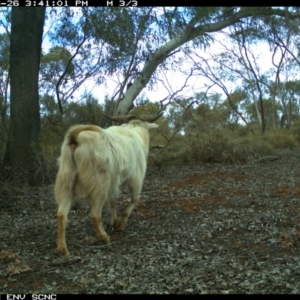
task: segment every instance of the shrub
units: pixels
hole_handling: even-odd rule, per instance
[[[281,128],[277,128],[266,132],[264,138],[274,149],[285,148],[290,149],[292,150],[296,148],[298,143],[297,140],[297,136],[290,130]]]
[[[272,145],[269,143],[259,135],[253,135],[252,133],[245,136],[240,136],[236,133],[229,130],[219,128],[217,129],[213,129],[208,132],[201,132],[182,135],[177,135],[167,147],[160,150],[157,150],[153,156],[156,163],[165,165],[174,164],[181,164],[197,162],[214,163],[227,163],[231,164],[238,163],[238,164],[250,162],[260,157],[272,154]]]

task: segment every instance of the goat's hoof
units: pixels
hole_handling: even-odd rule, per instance
[[[118,219],[117,221],[116,219],[113,225],[115,231],[123,231],[125,227],[125,224],[123,220],[122,219]]]
[[[70,253],[67,248],[59,248],[61,247],[57,248],[57,252],[61,255],[66,257],[66,258],[70,257]]]
[[[106,235],[107,236],[104,236],[100,237],[100,240],[106,243],[109,243],[110,241],[110,237]]]

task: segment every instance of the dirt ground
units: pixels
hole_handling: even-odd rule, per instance
[[[0,293],[50,293],[54,294],[83,293],[217,293],[225,294],[236,293],[300,293],[300,156],[288,154],[276,160],[262,160],[246,165],[198,164],[174,167],[164,167],[159,170],[154,166],[148,168],[141,201],[132,214],[123,232],[114,232],[110,229],[108,206],[103,211],[104,226],[112,238],[109,246],[98,241],[89,216],[89,206],[76,203],[70,213],[67,231],[67,242],[71,255],[68,260],[56,254],[56,207],[53,194],[53,184],[34,189],[11,185],[4,181],[0,185]],[[122,211],[128,203],[129,194],[124,187],[118,205]]]

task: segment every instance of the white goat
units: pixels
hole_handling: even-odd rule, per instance
[[[55,195],[58,206],[57,218],[58,224],[58,232],[57,249],[59,253],[67,257],[70,256],[66,243],[65,236],[66,225],[72,201],[75,196],[89,201],[91,205],[91,219],[99,239],[108,243],[109,237],[104,230],[101,219],[103,205],[108,200],[111,213],[111,222],[115,230],[123,230],[132,211],[138,203],[146,170],[147,157],[149,149],[149,129],[158,128],[157,124],[153,124],[139,120],[134,120],[127,124],[120,126],[113,126],[107,129],[103,129],[97,126],[91,125],[76,125],[71,127],[67,132],[61,148],[61,155],[59,161],[59,170],[56,178],[55,189]],[[120,218],[117,217],[116,210],[116,199],[119,193],[119,187],[124,182],[126,182],[131,193],[131,201]],[[116,117],[108,117],[114,120],[129,120],[135,118],[134,116],[120,116]],[[155,121],[159,116],[155,118],[148,116],[147,121]]]

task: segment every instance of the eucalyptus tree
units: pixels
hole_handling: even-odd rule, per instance
[[[84,9],[78,14],[76,20],[74,10],[64,10],[57,25],[53,26],[53,41],[68,46],[80,46],[89,57],[93,57],[98,68],[95,69],[94,77],[103,82],[104,77],[114,75],[117,80],[117,87],[111,98],[117,101],[114,110],[115,114],[125,114],[132,109],[135,99],[146,86],[151,89],[159,77],[160,71],[174,69],[179,70],[188,53],[192,48],[207,47],[213,42],[212,34],[226,28],[247,21],[245,29],[253,27],[253,22],[268,23],[272,15],[280,19],[292,19],[299,18],[300,14],[296,8],[291,7],[290,9],[265,7],[256,8],[250,7],[184,7],[166,8],[148,7],[136,9],[128,8],[109,8],[102,7]],[[184,55],[178,57],[179,52]]]
[[[1,123],[0,130],[0,146],[0,157],[2,157],[4,153],[6,141],[8,136],[9,124],[9,99],[8,95],[9,85],[9,61],[10,39],[10,13],[7,7],[0,7],[0,25],[4,31],[0,35],[0,125]]]
[[[269,95],[272,100],[272,105],[273,127],[276,127],[276,118],[278,106],[278,100],[281,104],[282,108],[282,115],[286,117],[289,124],[290,115],[289,108],[288,99],[286,96],[285,90],[281,89],[285,86],[282,83],[289,81],[298,74],[300,65],[297,56],[297,50],[299,31],[299,19],[281,18],[277,16],[271,15],[266,18],[267,22],[257,21],[251,21],[251,28],[248,28],[246,33],[249,40],[257,40],[261,42],[266,42],[269,44],[270,52],[270,60],[273,66],[267,74],[268,79],[260,82],[267,87]],[[285,11],[290,12],[293,8],[285,7]],[[271,77],[275,77],[274,81]]]
[[[117,89],[112,94],[111,100],[117,99],[122,99],[126,86],[130,81],[138,72],[136,68],[139,61],[146,58],[137,56],[137,44],[145,34],[147,27],[144,23],[145,17],[151,8],[142,8],[137,10],[133,10],[128,8],[108,8],[104,7],[94,8],[85,8],[79,9],[72,8],[52,9],[48,14],[48,30],[46,35],[51,43],[52,48],[42,56],[42,70],[40,78],[41,93],[52,95],[59,105],[61,114],[64,114],[63,110],[67,105],[67,101],[75,97],[78,102],[78,95],[74,96],[74,93],[84,84],[89,80],[89,87],[93,84],[99,85],[104,83],[107,76],[115,75],[117,77],[122,79],[122,84],[117,84]],[[105,107],[110,110],[105,113],[109,114],[113,114],[113,105],[105,105]],[[99,100],[104,100],[104,95],[96,95]],[[138,41],[133,41],[134,37]]]
[[[41,47],[45,14],[45,8],[33,8],[13,7],[11,11],[11,27],[10,50],[10,111],[11,125],[10,127],[11,135],[9,139],[6,157],[9,161],[14,175],[26,181],[33,186],[42,180],[42,172],[36,152],[40,130],[39,96],[38,91],[38,79]]]
[[[65,90],[70,86],[70,82],[73,76],[75,76],[74,64],[71,60],[72,55],[69,50],[63,47],[59,46],[53,46],[46,54],[42,53],[41,58],[41,65],[39,85],[40,93],[45,94],[51,95],[53,90],[55,93],[55,88],[59,82],[61,78],[61,74],[65,73],[64,74],[64,78],[61,85]]]
[[[84,9],[65,8],[55,9],[50,10],[47,15],[48,17],[48,30],[45,35],[52,47],[46,52],[42,54],[41,62],[40,87],[40,93],[47,94],[58,102],[60,114],[63,115],[68,100],[74,99],[74,93],[88,80],[92,78],[94,83],[99,84],[103,83],[104,77],[102,72],[103,68],[101,61],[103,58],[103,43],[96,43],[94,38],[91,37],[91,25]]]
[[[293,82],[299,73],[300,72],[299,41],[298,41],[300,32],[299,29],[299,20],[294,20],[292,21],[287,21],[283,23],[277,21],[275,25],[271,23],[267,31],[264,36],[269,43],[272,50],[273,51],[272,60],[275,70],[275,79],[269,87],[272,95],[273,103],[278,99],[282,106],[282,117],[281,126],[285,121],[288,128],[291,125],[293,117],[295,116],[295,112],[292,111],[292,102],[293,98],[289,96],[289,91],[285,88],[293,86],[287,82]],[[275,60],[276,54],[279,59]]]
[[[291,120],[292,112],[290,111],[291,105],[289,98],[285,89],[285,83],[298,77],[300,64],[298,53],[299,53],[299,19],[288,18],[281,18],[275,15],[265,16],[265,20],[251,20],[251,26],[246,30],[247,38],[251,41],[264,41],[268,43],[271,51],[270,59],[274,67],[265,76],[264,80],[260,80],[261,84],[267,87],[270,99],[272,99],[272,121],[273,127],[277,127],[277,109],[281,106],[282,117],[290,124]],[[291,12],[294,8],[286,7],[283,9],[287,12]],[[273,76],[275,79],[271,79]]]
[[[280,120],[280,126],[288,128],[295,122],[300,120],[300,80],[295,79],[293,80],[287,80],[278,84],[277,82],[271,82],[270,85],[271,91],[275,90],[275,88],[280,91],[280,95],[284,98],[282,101],[278,101],[281,105],[281,110],[282,114]],[[285,101],[285,110],[283,107],[282,102]]]
[[[5,33],[0,34],[0,118],[1,122],[0,137],[0,143],[4,146],[8,133],[8,104],[9,106],[8,99],[9,76],[9,36]],[[0,157],[2,153],[4,149],[0,149]]]
[[[76,10],[65,8],[58,13],[50,15],[57,21],[49,31],[52,43],[63,48],[67,48],[72,55],[70,61],[74,66],[75,74],[83,80],[68,79],[68,83],[77,88],[90,76],[99,83],[103,83],[106,76],[113,76],[117,79],[116,89],[111,95],[111,100],[117,102],[112,105],[115,114],[125,114],[133,108],[135,99],[146,86],[151,89],[159,79],[161,71],[168,70],[180,70],[182,63],[192,48],[207,47],[213,43],[213,33],[228,27],[239,26],[244,22],[243,29],[253,28],[253,22],[266,23],[270,22],[270,17],[275,16],[280,19],[287,19],[291,20],[299,17],[300,13],[293,7],[289,9],[265,7],[260,8],[238,7],[182,7],[168,8],[146,7],[137,9],[116,7],[108,9],[104,7],[86,8]],[[63,88],[62,84],[67,73],[60,72],[61,79],[55,89]],[[57,100],[61,106],[60,93],[56,91]]]
[[[300,14],[297,8],[292,8],[288,10],[283,8],[261,7],[200,7],[190,7],[186,8],[171,8],[167,11],[153,9],[147,16],[148,20],[152,20],[157,27],[157,35],[154,29],[153,35],[146,38],[151,44],[147,50],[146,59],[143,64],[137,77],[125,94],[124,98],[119,102],[115,111],[116,114],[125,114],[132,108],[134,100],[143,88],[151,81],[159,67],[162,68],[172,65],[173,55],[179,51],[188,53],[191,47],[207,47],[212,41],[210,34],[221,30],[250,18],[264,22],[268,22],[268,17],[273,16],[290,19],[299,18]],[[156,26],[152,25],[153,29]]]
[[[273,99],[271,98],[263,98],[262,103],[263,101],[265,119],[265,123],[266,129],[269,129],[274,128],[274,123],[275,121],[275,126],[278,127],[280,123],[280,111],[282,111],[282,107],[280,103],[276,101],[275,104],[275,108],[274,106]],[[254,122],[257,123],[257,113],[255,105],[255,104],[256,103],[248,101],[244,106],[244,108],[247,114],[247,117],[250,123]]]

